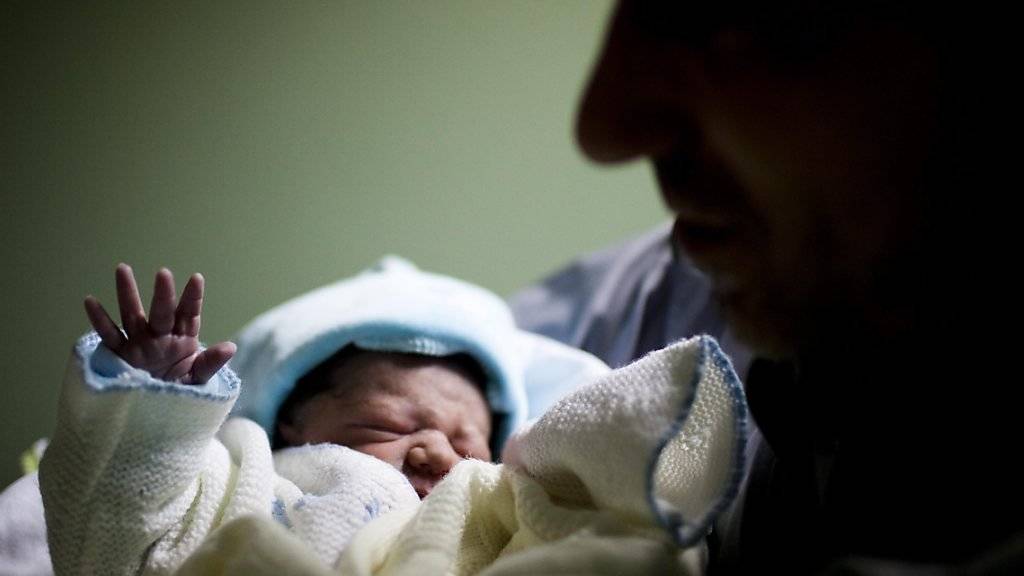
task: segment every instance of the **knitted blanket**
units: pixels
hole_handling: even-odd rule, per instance
[[[179,574],[338,574],[369,575],[476,574],[497,575],[555,573],[563,574],[699,573],[703,565],[702,541],[716,515],[733,499],[741,477],[746,415],[740,386],[729,362],[710,338],[698,337],[656,352],[564,397],[529,427],[519,431],[506,448],[504,466],[469,460],[459,463],[427,499],[380,516],[358,531],[334,565],[315,562],[309,544],[266,516],[244,516],[219,528],[182,566]]]

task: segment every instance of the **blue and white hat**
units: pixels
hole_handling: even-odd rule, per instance
[[[508,306],[496,295],[480,287],[453,278],[421,271],[408,261],[391,256],[361,274],[321,287],[284,303],[258,316],[242,330],[235,340],[239,348],[230,365],[243,380],[241,394],[232,414],[253,419],[272,436],[277,412],[300,377],[350,343],[364,349],[441,356],[465,352],[477,361],[486,375],[485,393],[495,425],[491,443],[496,455],[512,430],[542,411],[559,396],[609,370],[595,357],[542,337],[517,329]],[[529,391],[534,389],[537,400],[531,405]]]

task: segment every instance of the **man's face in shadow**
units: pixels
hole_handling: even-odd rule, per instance
[[[787,356],[840,334],[859,335],[898,330],[909,321],[922,212],[920,196],[936,120],[936,55],[927,43],[893,23],[819,13],[804,6],[785,10],[775,5],[759,14],[743,13],[743,7],[705,8],[670,2],[624,1],[617,9],[601,55],[580,108],[576,135],[584,152],[599,163],[649,158],[667,205],[676,214],[675,240],[711,278],[732,326],[760,352]]]

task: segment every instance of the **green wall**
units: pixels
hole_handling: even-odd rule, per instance
[[[606,171],[586,164],[571,137],[574,108],[611,6],[608,1],[453,2],[287,2],[63,3],[15,3],[2,9],[4,98],[0,119],[0,235],[3,264],[0,349],[5,363],[0,382],[0,486],[18,477],[17,454],[52,429],[59,386],[70,345],[87,327],[80,300],[93,292],[114,311],[113,268],[121,260],[135,266],[147,302],[153,273],[161,264],[171,267],[181,279],[194,270],[206,274],[208,290],[203,329],[207,342],[227,338],[253,315],[289,297],[358,270],[386,252],[404,255],[423,267],[460,276],[507,295],[577,255],[647,228],[665,218],[648,171],[641,166]]]

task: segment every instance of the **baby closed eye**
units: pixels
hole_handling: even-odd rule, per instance
[[[356,424],[347,427],[349,435],[352,437],[353,441],[377,443],[375,442],[388,442],[398,440],[407,436],[415,431],[400,426],[379,424]]]

